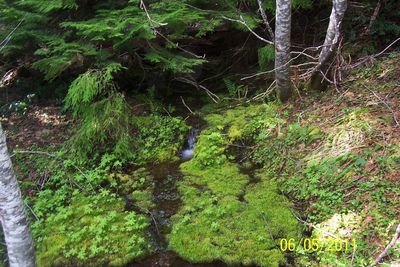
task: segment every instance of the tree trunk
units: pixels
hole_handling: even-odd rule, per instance
[[[291,35],[291,0],[276,0],[276,16],[275,39],[275,69],[276,89],[278,98],[282,101],[285,101],[289,99],[291,95],[290,64],[290,57]]]
[[[10,267],[32,267],[36,266],[35,259],[33,239],[32,238],[27,217],[25,213],[24,206],[21,196],[21,192],[13,170],[11,161],[7,149],[5,135],[0,123],[0,221],[3,229],[8,255]]]
[[[332,0],[332,9],[329,23],[323,47],[320,53],[319,57],[319,61],[314,72],[312,76],[310,85],[312,89],[322,89],[327,86],[323,84],[324,80],[322,73],[325,74],[329,67],[329,63],[332,59],[334,52],[337,47],[339,40],[341,27],[345,12],[347,8],[347,0]]]

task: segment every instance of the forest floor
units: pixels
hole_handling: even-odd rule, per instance
[[[325,266],[367,266],[382,252],[393,236],[400,217],[400,54],[393,54],[366,67],[359,68],[350,74],[338,92],[334,88],[322,93],[301,93],[302,97],[283,105],[274,102],[249,104],[227,101],[218,105],[210,104],[195,112],[208,123],[199,135],[194,159],[179,165],[183,178],[177,182],[181,205],[171,220],[171,229],[167,236],[168,247],[186,260],[193,262],[211,262],[221,260],[228,263],[251,264],[265,266],[283,264],[290,266]],[[10,155],[19,150],[56,151],[71,135],[74,123],[69,116],[62,115],[60,107],[32,105],[23,113],[13,113],[1,120],[7,132]],[[73,213],[73,207],[84,206],[92,201],[103,201],[94,197],[86,199],[75,197],[72,202],[65,201],[65,197],[50,198],[49,194],[67,194],[53,187],[46,188],[46,182],[53,174],[47,159],[30,154],[29,158],[19,157],[13,158],[24,191],[29,192],[32,208],[38,217],[54,213],[67,202],[72,208],[67,213]],[[131,176],[134,182],[126,182],[127,171],[122,166],[122,175],[112,169],[114,179],[136,188],[134,192],[112,185],[112,191],[122,196],[128,193],[137,196],[139,191],[154,191],[154,183],[148,170],[136,169]],[[69,247],[56,250],[65,256],[46,254],[43,258],[54,258],[65,264],[63,257],[71,259],[75,252],[77,244],[56,236],[46,242],[61,240]],[[383,260],[388,264],[400,264],[400,245],[398,241]],[[117,211],[116,219],[123,208],[116,199],[103,210],[95,210],[95,214],[108,214],[112,205]],[[96,182],[106,170],[84,170],[84,176]],[[144,192],[136,204],[151,211],[154,205]],[[62,223],[66,218],[54,216],[52,221],[39,218],[40,226],[56,227],[52,222]],[[282,239],[288,242],[291,238],[296,245],[282,254]],[[130,241],[147,250],[141,239],[147,235],[140,236]],[[107,251],[92,255],[113,254],[104,261],[109,263],[118,253]],[[69,168],[68,176],[77,163],[66,160],[62,163]],[[37,224],[34,229],[42,239],[54,230],[39,232]],[[133,251],[129,259],[143,256],[144,252]],[[149,225],[134,224],[139,233]],[[84,179],[78,173],[76,183],[83,183]],[[148,211],[131,221],[141,221]],[[35,197],[43,188],[47,192],[39,197]],[[80,220],[76,214],[67,220]],[[46,204],[44,200],[57,202],[58,204]],[[308,238],[314,245],[307,247]],[[88,262],[100,263],[102,259]],[[68,175],[57,173],[55,177]]]

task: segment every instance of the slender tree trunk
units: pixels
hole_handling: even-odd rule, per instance
[[[13,170],[11,161],[8,152],[6,144],[6,138],[0,123],[0,220],[3,229],[8,255],[10,267],[32,267],[36,266],[35,259],[33,239],[32,238],[27,217],[25,213],[24,206],[21,196],[21,192]]]
[[[320,53],[319,57],[319,61],[313,74],[311,80],[311,89],[320,89],[326,87],[322,84],[324,78],[322,74],[328,70],[330,61],[331,61],[335,50],[336,50],[339,40],[341,27],[342,23],[347,7],[347,0],[332,0],[332,9],[329,23],[323,47]]]
[[[276,16],[275,39],[275,69],[276,89],[278,98],[282,101],[286,101],[290,98],[292,90],[291,91],[290,68],[290,57],[291,35],[291,0],[276,0]]]

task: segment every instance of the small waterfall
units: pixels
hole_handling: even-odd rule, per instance
[[[193,157],[194,153],[194,149],[197,137],[199,130],[195,128],[192,128],[189,133],[189,135],[187,139],[184,147],[180,154],[182,160],[189,160]]]

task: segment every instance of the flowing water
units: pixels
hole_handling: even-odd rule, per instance
[[[213,267],[228,266],[222,262],[217,262],[202,264],[193,264],[181,258],[174,252],[169,250],[166,238],[171,228],[171,218],[178,210],[181,203],[179,192],[177,186],[177,182],[183,178],[182,174],[179,171],[179,165],[183,162],[191,159],[194,154],[196,139],[200,129],[193,127],[189,132],[182,149],[180,153],[180,161],[176,162],[169,162],[162,164],[153,165],[148,168],[154,178],[155,184],[155,188],[153,194],[153,198],[156,204],[156,208],[151,213],[151,231],[150,235],[155,247],[155,252],[151,255],[143,260],[129,265],[131,267],[192,267]]]
[[[180,154],[182,160],[185,161],[189,160],[193,157],[194,153],[194,149],[197,138],[197,136],[200,130],[196,128],[192,128],[189,133],[189,135],[187,139],[186,140],[185,145],[183,149]]]

